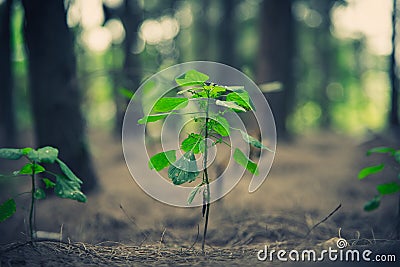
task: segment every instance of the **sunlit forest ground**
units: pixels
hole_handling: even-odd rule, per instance
[[[200,260],[204,264],[226,260],[226,253],[231,253],[233,258],[228,264],[239,263],[257,264],[255,252],[267,245],[273,248],[293,249],[298,248],[315,248],[324,244],[330,244],[332,238],[342,237],[355,246],[375,246],[378,251],[387,244],[394,232],[394,220],[396,212],[393,208],[398,200],[394,197],[387,197],[378,211],[367,213],[363,210],[364,203],[374,195],[374,181],[358,181],[357,174],[360,168],[372,161],[364,156],[366,147],[397,142],[394,138],[382,137],[362,141],[326,131],[313,133],[299,138],[292,142],[278,144],[275,162],[267,179],[258,191],[252,194],[247,193],[249,179],[243,179],[236,188],[225,197],[211,206],[211,219],[207,245],[207,249],[212,257],[205,260],[195,251],[199,249],[201,236],[197,236],[197,226],[202,224],[199,208],[178,208],[159,203],[143,192],[133,180],[122,157],[120,142],[106,134],[97,132],[91,132],[91,144],[97,147],[93,150],[95,162],[101,181],[101,190],[90,195],[86,205],[66,200],[52,198],[39,202],[37,217],[37,228],[41,231],[60,233],[63,239],[69,242],[84,242],[114,247],[119,251],[126,253],[126,248],[117,246],[137,246],[136,252],[142,248],[144,254],[154,251],[154,246],[158,249],[173,249],[166,254],[160,253],[153,262],[174,262],[168,255],[172,253],[179,253],[174,259],[184,258],[188,262]],[[5,223],[1,236],[2,243],[26,239],[24,219],[26,211],[20,210],[13,218]],[[340,203],[342,207],[330,217],[308,234],[310,229],[335,209]],[[398,245],[390,245],[384,251],[399,253]],[[28,204],[28,199],[22,199],[17,205]],[[183,255],[178,252],[183,250],[193,251]]]

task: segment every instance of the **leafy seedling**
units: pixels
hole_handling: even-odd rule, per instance
[[[11,160],[17,160],[24,158],[29,161],[17,171],[12,174],[7,176],[1,174],[0,176],[11,178],[19,176],[27,176],[31,178],[31,192],[24,192],[31,194],[31,200],[29,214],[29,223],[30,237],[32,241],[36,238],[35,219],[35,200],[46,199],[46,194],[44,190],[53,188],[56,195],[61,198],[67,198],[81,202],[86,202],[87,198],[81,191],[81,186],[82,182],[63,161],[58,158],[58,149],[48,146],[35,150],[29,147],[20,149],[12,148],[0,148],[0,158]],[[0,205],[0,222],[4,221],[12,216],[16,211],[16,203],[13,196]],[[60,169],[60,174],[54,173],[46,170],[41,164],[57,164]],[[37,179],[41,179],[41,186],[37,186]],[[37,174],[41,174],[41,178],[38,178]],[[47,178],[43,178],[44,174]]]
[[[179,90],[175,97],[164,97],[158,100],[154,105],[150,114],[138,120],[138,124],[144,124],[165,119],[169,114],[177,114],[177,110],[185,108],[191,100],[197,99],[199,102],[199,117],[192,113],[181,113],[181,115],[193,114],[193,120],[198,126],[198,132],[192,132],[181,142],[180,149],[184,152],[182,157],[176,160],[176,150],[172,150],[158,153],[152,156],[149,161],[149,168],[158,171],[168,167],[168,176],[175,185],[194,182],[202,172],[201,180],[199,184],[195,186],[189,195],[187,201],[190,205],[196,196],[202,194],[203,199],[202,214],[205,218],[202,245],[202,250],[204,251],[210,208],[210,178],[208,172],[208,153],[210,146],[221,144],[226,145],[233,149],[231,144],[223,140],[230,136],[231,130],[239,130],[244,141],[258,149],[264,149],[272,151],[255,138],[249,135],[243,131],[230,126],[229,122],[224,115],[228,112],[246,112],[255,110],[254,105],[248,93],[243,86],[233,87],[224,86],[209,82],[209,76],[195,70],[190,70],[175,79]],[[252,174],[257,175],[259,173],[257,164],[250,159],[239,148],[235,148],[233,156],[234,160]],[[203,154],[203,170],[200,172],[196,163],[195,154]],[[214,104],[222,108],[217,113],[210,111],[210,104]],[[212,140],[212,142],[206,142],[206,140]]]
[[[377,193],[373,198],[364,205],[364,210],[369,212],[379,208],[382,198],[387,195],[399,194],[398,219],[397,232],[398,238],[400,235],[400,181],[400,171],[397,175],[397,179],[395,179],[391,182],[378,184],[376,187]],[[367,156],[378,153],[382,154],[386,154],[394,158],[395,162],[400,166],[400,151],[393,148],[387,147],[377,147],[367,151]],[[358,174],[358,178],[361,180],[371,175],[379,173],[385,168],[385,163],[375,165],[366,167],[361,170]]]

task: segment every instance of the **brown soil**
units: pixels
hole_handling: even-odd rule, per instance
[[[206,254],[200,253],[201,233],[198,237],[198,224],[202,228],[201,209],[186,209],[173,207],[157,202],[143,192],[132,179],[123,158],[120,142],[106,135],[93,134],[91,140],[94,157],[102,187],[95,193],[89,195],[87,205],[68,200],[52,198],[39,202],[37,210],[37,230],[62,233],[63,242],[39,242],[35,246],[26,242],[26,228],[24,222],[27,211],[22,209],[30,200],[26,197],[19,198],[17,212],[11,219],[0,224],[0,241],[3,245],[0,249],[0,266],[110,266],[176,265],[191,266],[248,266],[269,264],[257,260],[257,251],[267,245],[272,248],[289,250],[297,248],[311,249],[325,246],[340,236],[346,239],[352,247],[366,247],[398,255],[400,261],[399,244],[389,240],[394,232],[397,200],[395,196],[386,197],[379,210],[369,213],[362,211],[363,204],[373,196],[379,177],[358,181],[357,174],[360,168],[383,159],[380,155],[369,158],[364,157],[366,149],[379,145],[386,145],[392,141],[385,139],[375,139],[371,142],[360,142],[348,137],[325,132],[301,137],[290,143],[279,143],[275,160],[268,178],[258,191],[252,194],[247,193],[249,178],[243,179],[235,189],[224,198],[211,206],[211,216],[207,243]],[[336,208],[341,203],[341,208],[308,235],[309,229]],[[389,168],[383,177],[392,177],[396,169]],[[8,196],[18,191],[16,187],[8,186],[13,190],[6,192]]]

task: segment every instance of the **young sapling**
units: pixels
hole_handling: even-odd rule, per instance
[[[61,198],[67,198],[75,200],[79,202],[86,202],[87,198],[81,191],[81,186],[82,182],[63,161],[58,158],[58,149],[49,146],[35,150],[29,147],[20,149],[14,148],[0,148],[0,158],[11,160],[18,160],[24,157],[28,162],[20,170],[16,171],[11,175],[0,175],[3,178],[11,178],[19,176],[26,176],[30,177],[31,183],[31,191],[22,193],[30,193],[30,203],[28,224],[29,226],[29,235],[32,242],[36,239],[35,214],[36,200],[45,199],[46,195],[43,187],[47,189],[53,188],[56,195]],[[0,222],[10,218],[16,211],[16,203],[13,196],[0,205]],[[40,164],[56,164],[59,166],[61,173],[55,173],[47,170]],[[37,186],[39,178],[42,182],[42,186]],[[46,174],[46,178],[41,176]]]
[[[390,182],[378,184],[376,187],[377,193],[373,198],[364,205],[364,210],[369,212],[379,208],[382,198],[387,195],[398,194],[398,198],[399,198],[397,210],[398,211],[397,220],[396,233],[398,239],[400,236],[400,187],[400,173],[399,169],[400,165],[400,151],[390,147],[377,147],[371,149],[367,151],[366,155],[369,156],[372,154],[380,153],[381,154],[386,154],[395,159],[396,165],[398,171],[397,178]],[[380,173],[385,167],[385,163],[380,164],[371,166],[363,168],[358,174],[358,178],[361,180],[373,174]]]
[[[269,148],[243,130],[232,127],[225,115],[229,112],[242,113],[256,110],[248,93],[243,86],[225,86],[209,82],[209,76],[195,70],[190,70],[175,79],[178,90],[175,97],[162,97],[154,105],[149,115],[138,120],[138,124],[145,124],[165,119],[172,114],[178,114],[177,111],[186,108],[189,102],[194,100],[198,101],[198,108],[196,112],[185,113],[181,115],[192,115],[192,120],[197,126],[197,131],[188,133],[187,137],[180,143],[180,148],[183,152],[183,156],[176,160],[176,150],[163,151],[152,156],[149,161],[149,168],[158,171],[168,167],[168,176],[175,185],[194,182],[200,174],[196,161],[196,154],[202,154],[202,172],[200,183],[193,188],[187,199],[188,204],[192,203],[195,197],[202,192],[202,216],[205,217],[202,244],[202,250],[204,251],[209,218],[211,193],[208,161],[210,147],[218,145],[225,145],[234,150],[233,159],[251,173],[255,175],[259,173],[257,164],[249,158],[238,148],[233,148],[234,145],[227,142],[232,130],[240,131],[243,140],[257,149],[265,149],[272,152]],[[218,106],[218,112],[210,108],[211,105]]]

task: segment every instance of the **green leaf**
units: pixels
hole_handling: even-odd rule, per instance
[[[14,200],[15,199],[10,198],[4,202],[0,205],[0,222],[2,222],[4,221],[13,215],[16,211],[16,204]]]
[[[208,77],[207,75],[202,73],[195,70],[190,70],[175,79],[176,83],[181,86],[185,86],[196,85],[202,84],[209,79],[209,75]]]
[[[46,189],[53,188],[54,188],[56,184],[50,180],[46,178],[43,178],[42,181],[44,182]]]
[[[221,116],[218,116],[213,119],[214,123],[212,125],[212,130],[214,130],[214,131],[222,136],[229,136],[230,134],[230,125],[226,118],[225,118]]]
[[[199,134],[191,133],[181,144],[181,149],[186,152],[192,151],[195,154],[201,153],[200,146],[203,141],[204,143],[203,136]]]
[[[118,89],[119,94],[123,96],[128,99],[131,99],[134,95],[135,94],[131,91],[125,88],[119,88],[119,91]]]
[[[247,91],[243,90],[237,90],[237,91],[230,93],[226,96],[226,100],[228,101],[232,101],[234,102],[246,110],[255,110],[255,107],[251,100],[249,95]]]
[[[146,116],[138,120],[138,123],[141,124],[145,124],[149,122],[153,122],[166,118],[169,114],[169,113],[167,114],[157,114]]]
[[[228,90],[233,91],[242,91],[244,90],[244,86],[225,86]]]
[[[372,211],[376,209],[380,206],[380,201],[381,197],[379,196],[375,196],[372,200],[368,201],[364,206],[364,210],[370,212],[368,211]]]
[[[364,179],[366,176],[377,173],[383,170],[384,166],[384,164],[379,164],[379,165],[367,167],[363,169],[359,172],[358,177],[360,179]]]
[[[54,163],[55,160],[58,156],[58,149],[48,146],[41,148],[36,151],[34,150],[33,149],[28,152],[27,157],[32,161],[43,163]]]
[[[374,148],[373,148],[367,151],[367,156],[371,155],[373,153],[387,153],[394,154],[395,150],[393,148],[387,147],[376,147]]]
[[[267,150],[271,152],[275,152],[274,151],[270,149],[266,146],[264,145],[259,141],[253,137],[249,135],[245,132],[241,130],[240,130],[243,140],[250,144],[251,145],[257,148],[263,149]]]
[[[377,186],[377,191],[382,195],[392,194],[396,193],[400,191],[400,185],[396,182],[391,182],[389,183],[381,184]]]
[[[206,98],[204,99],[208,98],[207,92],[204,90],[200,90],[202,91],[197,92],[196,91],[192,97],[193,98]],[[203,103],[205,103],[208,101],[203,101]]]
[[[42,200],[40,199],[45,199],[46,197],[45,191],[41,188],[38,188],[34,193],[34,195],[33,195],[35,199]]]
[[[222,86],[214,85],[212,87],[211,85],[210,96],[212,98],[216,98],[220,96],[221,95],[226,92],[226,88]]]
[[[396,150],[398,151],[395,151],[394,155],[395,159],[399,164],[400,162],[400,150]]]
[[[205,153],[206,145],[208,149],[208,147],[209,147],[206,141],[204,139],[200,142],[199,147],[199,149],[201,153]]]
[[[39,156],[38,157],[38,152],[36,150],[32,149],[30,150],[26,150],[29,151],[25,156],[26,156],[29,160],[38,162]]]
[[[79,184],[81,184],[83,183],[72,171],[66,164],[59,159],[57,157],[56,161],[60,167],[62,172],[64,173],[67,178],[73,182],[75,182]]]
[[[203,185],[203,183],[200,184],[193,188],[189,195],[188,200],[187,199],[188,204],[191,204],[193,202],[194,198],[199,191]]]
[[[240,106],[234,102],[232,101],[226,101],[216,100],[215,104],[221,106],[229,108],[235,111],[241,111],[246,112],[246,109]]]
[[[33,149],[34,148],[27,147],[22,149],[21,150],[23,154],[23,155],[27,156]]]
[[[58,197],[71,199],[80,202],[86,202],[87,200],[86,196],[81,192],[80,183],[79,181],[68,179],[70,178],[64,175],[56,175],[56,184],[54,190],[55,193]]]
[[[187,182],[191,182],[195,180],[199,173],[197,166],[195,157],[193,153],[194,152],[188,151],[190,152],[187,152],[179,159],[172,165],[169,167],[168,172],[168,177],[173,180],[172,181],[175,185],[179,185],[184,183]]]
[[[161,152],[156,154],[151,157],[149,161],[148,165],[150,169],[154,169],[157,171],[159,171],[167,167],[172,163],[176,161],[176,151],[174,150],[169,150],[171,151]]]
[[[32,175],[34,171],[35,174],[41,173],[45,171],[45,168],[38,164],[28,163],[22,167],[19,171],[18,173],[22,175],[28,174],[26,175]]]
[[[7,148],[0,148],[0,158],[11,160],[16,160],[20,159],[23,155],[23,154],[21,149]]]
[[[191,92],[192,94],[196,92],[197,91],[201,91],[205,90],[202,88],[204,87],[195,86],[191,87],[181,90],[177,92],[177,95],[181,95],[185,93],[186,92]]]
[[[155,104],[153,108],[153,112],[169,112],[173,110],[176,110],[184,108],[188,105],[188,100],[187,98],[177,97],[165,97],[160,99],[155,103]]]
[[[260,174],[259,173],[258,169],[257,164],[250,160],[240,149],[236,148],[233,156],[234,160],[240,165],[244,167],[250,172],[256,175]]]

